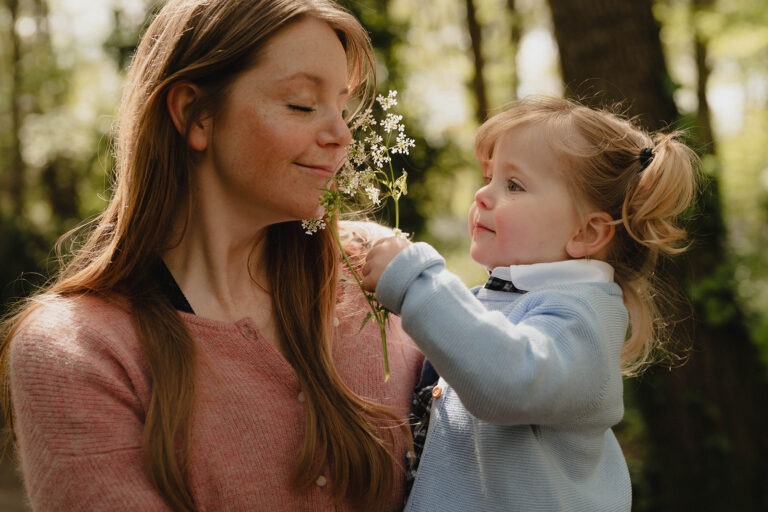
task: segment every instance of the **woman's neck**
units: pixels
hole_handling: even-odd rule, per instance
[[[193,218],[180,230],[180,242],[163,254],[163,259],[191,306],[199,316],[226,321],[236,321],[242,318],[259,316],[256,311],[271,310],[271,298],[268,292],[268,280],[263,263],[266,240],[266,228],[248,232],[235,230],[231,223],[205,222],[198,218]]]

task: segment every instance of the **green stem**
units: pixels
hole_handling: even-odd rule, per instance
[[[355,269],[344,248],[338,232],[338,225],[336,216],[332,215],[329,219],[334,238],[339,248],[345,263],[351,273],[368,304],[372,316],[378,324],[381,338],[384,363],[385,382],[389,380],[390,374],[386,334],[387,311],[378,304],[373,297],[373,295],[366,292],[363,286],[362,280]]]
[[[390,175],[389,178],[389,183],[388,187],[390,192],[390,196],[394,203],[395,218],[394,225],[394,229],[399,229],[399,198],[396,190],[397,184],[394,169],[393,169],[391,156],[389,152],[389,135],[387,141],[387,148],[386,153],[389,160],[388,166]]]

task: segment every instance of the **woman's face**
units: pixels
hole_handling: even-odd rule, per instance
[[[196,167],[196,184],[199,202],[231,213],[230,219],[244,219],[254,227],[316,217],[320,211],[318,203],[322,189],[339,168],[345,156],[351,136],[343,117],[344,108],[348,99],[346,54],[337,35],[326,23],[313,19],[306,19],[288,26],[271,39],[255,66],[238,77],[233,83],[222,112],[205,121],[208,142]]]

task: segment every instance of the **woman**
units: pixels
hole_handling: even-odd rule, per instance
[[[365,32],[354,18],[327,0],[172,0],[158,13],[140,43],[130,69],[117,125],[115,184],[111,202],[49,288],[24,304],[6,324],[2,356],[6,420],[14,436],[27,493],[34,510],[70,510],[84,506],[94,510],[253,510],[396,509],[402,502],[402,463],[408,439],[403,420],[422,357],[399,329],[389,334],[391,378],[385,382],[376,325],[359,330],[367,306],[358,289],[347,281],[330,231],[306,237],[298,221],[317,216],[320,191],[342,163],[350,137],[343,113],[349,100],[365,101],[373,55]],[[347,240],[371,241],[372,227],[341,226]]]

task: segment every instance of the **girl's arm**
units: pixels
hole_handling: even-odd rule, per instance
[[[496,424],[556,424],[581,418],[586,422],[590,412],[610,400],[620,406],[621,401],[610,395],[621,391],[619,356],[626,326],[626,316],[619,297],[610,296],[601,290],[583,296],[562,291],[542,293],[533,291],[520,299],[526,310],[514,323],[500,312],[487,310],[456,276],[446,270],[443,258],[427,244],[417,243],[399,252],[381,274],[376,290],[377,297],[384,306],[401,316],[404,327],[446,381],[455,389],[465,407],[476,417]],[[606,344],[607,338],[619,340],[612,347]]]

